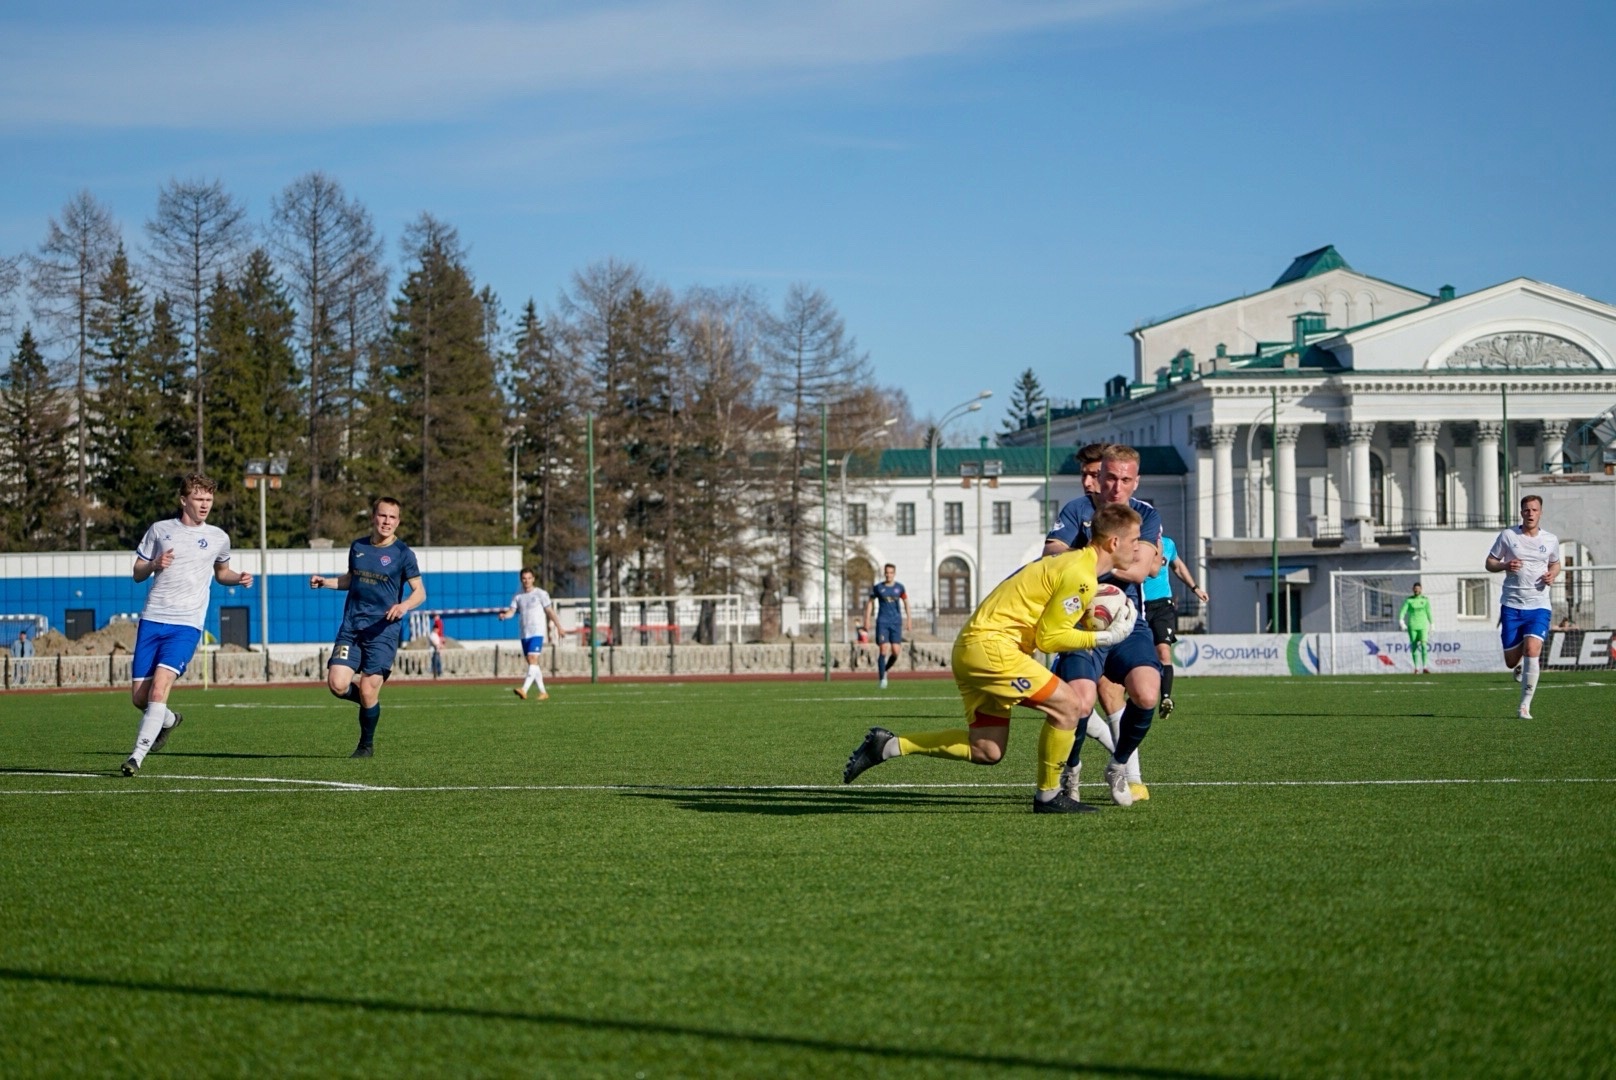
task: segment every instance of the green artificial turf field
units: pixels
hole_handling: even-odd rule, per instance
[[[948,681],[800,683],[560,685],[546,703],[520,702],[503,686],[445,684],[389,687],[374,760],[350,761],[356,711],[317,688],[179,693],[185,724],[133,780],[115,775],[134,738],[138,717],[123,694],[0,695],[0,1074],[252,1075],[929,1076],[1302,1077],[1380,1075],[1609,1075],[1616,1046],[1616,678],[1548,676],[1528,722],[1514,720],[1516,685],[1505,676],[1178,680],[1176,715],[1158,722],[1142,754],[1152,799],[1127,811],[1110,806],[1098,782],[1084,790],[1103,813],[1059,818],[1029,813],[1036,715],[1017,712],[1008,760],[993,770],[925,758],[890,761],[843,788],[841,766],[870,723],[907,731],[959,725],[957,700]],[[1103,755],[1088,743],[1091,778]]]

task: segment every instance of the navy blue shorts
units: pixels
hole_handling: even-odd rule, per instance
[[[373,636],[363,635],[345,626],[338,632],[327,666],[341,665],[351,668],[361,675],[381,674],[385,678],[390,675],[396,653],[400,647],[402,636],[402,624],[395,624]]]
[[[898,621],[886,622],[878,620],[875,629],[875,640],[877,644],[902,644],[902,623]]]
[[[1119,644],[1102,649],[1065,653],[1058,655],[1053,671],[1064,681],[1085,680],[1097,682],[1102,674],[1114,683],[1122,684],[1128,672],[1138,667],[1148,666],[1160,673],[1153,636],[1148,627],[1141,621],[1132,634]]]

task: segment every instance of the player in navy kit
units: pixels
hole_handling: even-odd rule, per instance
[[[354,540],[348,551],[348,572],[336,577],[311,576],[310,587],[346,590],[348,594],[341,623],[328,664],[328,688],[333,695],[359,704],[360,740],[351,757],[369,758],[373,753],[373,739],[381,711],[379,696],[401,642],[404,615],[424,602],[426,595],[414,552],[394,535],[400,522],[400,503],[384,496],[373,503],[370,535]]]
[[[878,671],[879,687],[887,688],[887,672],[895,665],[901,650],[904,631],[911,628],[910,612],[906,592],[903,585],[895,580],[896,569],[894,564],[888,563],[883,567],[883,581],[873,585],[866,607],[865,620],[867,625],[874,615],[875,638],[878,648]]]
[[[1055,672],[1074,686],[1087,704],[1099,699],[1101,678],[1127,691],[1117,717],[1112,758],[1104,773],[1114,802],[1123,808],[1150,796],[1143,783],[1129,783],[1129,764],[1151,725],[1160,695],[1161,671],[1149,622],[1140,618],[1127,639],[1103,650],[1066,653],[1057,658]],[[1150,503],[1131,497],[1139,478],[1139,454],[1131,446],[1107,445],[1102,458],[1098,494],[1080,496],[1062,508],[1058,521],[1046,539],[1045,556],[1087,545],[1094,513],[1101,506],[1123,503],[1141,515],[1139,543],[1159,550],[1162,528],[1160,516]],[[1155,567],[1155,557],[1137,560],[1128,570],[1115,574],[1112,580],[1126,591],[1140,611],[1143,607],[1140,583]],[[1081,740],[1074,745],[1064,786],[1069,796],[1077,800]]]

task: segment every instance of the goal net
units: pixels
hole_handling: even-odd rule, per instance
[[[1431,625],[1428,637],[1429,668],[1434,671],[1499,671],[1502,666],[1498,629],[1502,576],[1483,572],[1337,571],[1331,573],[1331,670],[1336,673],[1408,672],[1414,669],[1410,641],[1400,622],[1403,609],[1417,582],[1430,602]],[[1548,668],[1610,667],[1612,630],[1616,627],[1616,567],[1566,567],[1551,588],[1551,631],[1543,654]]]

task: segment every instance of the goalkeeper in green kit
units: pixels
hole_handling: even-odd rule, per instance
[[[1413,586],[1413,594],[1404,601],[1399,616],[1400,626],[1408,633],[1411,657],[1416,673],[1430,674],[1428,650],[1428,636],[1431,624],[1431,606],[1429,598],[1423,595],[1422,585],[1416,582]]]

